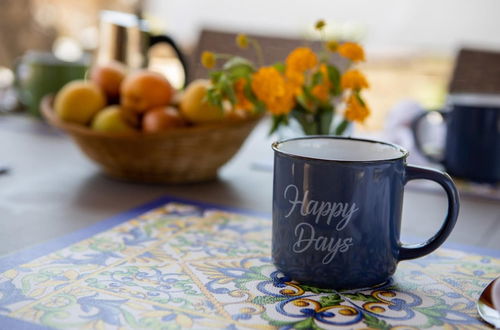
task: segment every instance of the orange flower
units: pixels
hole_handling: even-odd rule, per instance
[[[344,114],[345,118],[350,121],[355,121],[363,123],[366,118],[370,115],[370,109],[365,105],[363,105],[355,95],[351,94],[346,101],[346,108]]]
[[[252,82],[251,87],[257,98],[263,102],[268,110],[275,115],[288,114],[295,105],[294,92],[294,87],[291,83],[287,82],[277,69],[273,67],[262,67],[252,75]]]
[[[316,98],[323,102],[324,102],[328,101],[329,95],[329,89],[327,85],[325,84],[320,84],[315,86],[314,86],[311,92]]]
[[[235,105],[236,108],[245,110],[250,111],[254,109],[253,103],[248,100],[246,96],[244,91],[247,83],[246,79],[242,78],[240,78],[235,82],[234,86],[237,102]]]
[[[299,96],[302,92],[302,86],[304,83],[305,77],[304,79],[304,74],[300,72],[288,69],[287,69],[285,73],[286,80],[287,82],[291,87],[295,96]]]
[[[352,70],[347,71],[342,75],[341,80],[341,85],[342,89],[351,89],[358,90],[364,88],[369,88],[369,86],[368,82],[363,74],[358,70]]]
[[[317,65],[318,61],[316,54],[308,47],[299,47],[292,51],[287,57],[285,62],[287,70],[298,72],[302,73],[309,69],[313,68]]]
[[[351,42],[347,42],[338,46],[338,53],[342,56],[349,59],[354,62],[364,61],[365,60],[365,56],[363,48],[358,44],[356,43]]]
[[[326,65],[325,64],[321,64],[319,70],[321,72],[322,76],[322,82],[319,84],[313,87],[311,93],[322,102],[327,102],[329,98],[330,94],[329,92],[330,92],[331,83],[328,76],[328,70]]]

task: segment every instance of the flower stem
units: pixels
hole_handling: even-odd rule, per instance
[[[251,38],[250,41],[256,53],[258,65],[260,67],[264,66],[262,49],[260,45],[256,39]]]
[[[335,135],[342,135],[345,131],[349,123],[349,121],[345,119],[343,119],[343,120],[337,127],[335,131]]]

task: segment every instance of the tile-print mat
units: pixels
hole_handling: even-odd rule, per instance
[[[0,322],[2,328],[17,329],[59,328],[110,329],[126,328],[155,329],[193,328],[197,329],[274,328],[320,329],[334,327],[391,329],[484,327],[476,311],[475,301],[486,284],[500,273],[500,259],[449,249],[440,249],[427,257],[401,263],[394,277],[388,282],[378,287],[360,291],[339,291],[316,288],[294,282],[276,270],[270,260],[271,222],[268,218],[193,202],[162,199],[53,242],[0,259]]]

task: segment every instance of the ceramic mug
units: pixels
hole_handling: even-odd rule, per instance
[[[421,257],[433,251],[441,245],[450,234],[456,222],[459,209],[458,193],[451,178],[444,172],[405,164],[408,152],[399,146],[383,142],[350,138],[313,136],[282,141],[273,143],[274,155],[272,258],[277,268],[286,275],[299,282],[316,286],[338,289],[364,288],[383,283],[393,274],[399,261]],[[404,186],[409,180],[428,179],[436,182],[444,188],[448,198],[448,213],[439,231],[425,243],[414,245],[405,245],[400,242],[401,218]]]
[[[427,111],[413,120],[412,128],[416,147],[428,159],[433,162],[442,164],[450,175],[478,182],[491,183],[500,182],[500,96],[472,95],[454,95],[449,98],[450,106],[443,110],[437,110]],[[420,122],[431,114],[439,114],[446,123],[446,135],[444,153],[440,156],[430,154],[424,149],[418,129]]]
[[[21,103],[26,106],[31,115],[40,116],[39,106],[42,98],[48,94],[55,93],[67,83],[70,81],[84,78],[88,69],[90,61],[88,58],[73,62],[69,62],[56,58],[52,53],[30,51],[18,60],[15,71],[15,83]]]

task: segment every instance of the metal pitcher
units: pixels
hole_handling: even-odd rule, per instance
[[[149,31],[146,21],[141,19],[135,15],[126,13],[111,11],[102,11],[100,18],[100,37],[97,55],[97,63],[102,64],[115,60],[126,64],[129,68],[136,69],[144,67],[148,65],[148,52],[151,47],[159,43],[164,43],[169,46],[166,54],[167,61],[169,67],[165,74],[174,86],[179,88],[185,86],[187,75],[187,63],[185,57],[176,44],[168,35],[152,35]]]

